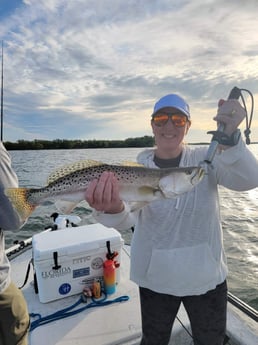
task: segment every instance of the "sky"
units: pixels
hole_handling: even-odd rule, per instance
[[[4,59],[4,141],[72,139],[91,140],[116,140],[152,135],[150,119],[155,102],[161,97],[170,93],[177,93],[186,99],[190,106],[192,125],[186,139],[190,142],[209,142],[212,136],[206,132],[217,128],[213,118],[216,114],[218,100],[227,98],[233,86],[250,90],[254,97],[254,116],[251,131],[251,141],[258,141],[258,118],[257,114],[258,90],[258,0],[235,0],[72,0],[0,0],[0,41],[3,41]],[[251,109],[251,99],[245,92],[247,108]]]

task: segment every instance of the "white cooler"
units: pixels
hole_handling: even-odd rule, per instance
[[[119,232],[112,228],[108,228],[100,224],[93,224],[78,227],[74,227],[48,232],[44,232],[34,235],[32,240],[33,254],[33,262],[38,286],[39,300],[43,303],[81,293],[84,287],[91,287],[95,279],[103,280],[103,263],[106,258],[107,250],[106,242],[110,240],[110,247],[112,252],[117,251],[119,255],[114,259],[120,264],[121,252],[123,244],[123,240]],[[116,270],[116,283],[119,283],[119,267]]]

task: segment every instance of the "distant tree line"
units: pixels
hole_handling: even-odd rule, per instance
[[[5,141],[4,144],[7,150],[25,150],[64,149],[72,149],[103,148],[115,148],[138,147],[150,147],[154,146],[154,137],[150,136],[143,136],[145,137],[129,138],[122,140],[74,140],[60,139],[56,139],[52,141],[46,140],[40,140],[36,139],[32,141],[22,140],[18,140],[17,142],[13,142]]]

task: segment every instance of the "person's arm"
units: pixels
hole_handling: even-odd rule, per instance
[[[258,161],[252,153],[247,147],[242,138],[240,138],[238,144],[227,149],[223,151],[219,154],[215,156],[214,163],[214,167],[216,172],[218,183],[223,186],[230,189],[238,191],[243,191],[252,189],[258,187]]]
[[[18,187],[18,180],[16,175],[11,166],[11,160],[9,155],[1,141],[0,144],[0,228],[4,230],[15,230],[19,229],[22,224],[19,219],[17,214],[13,208],[9,200],[5,195],[4,190],[6,188],[14,188]]]

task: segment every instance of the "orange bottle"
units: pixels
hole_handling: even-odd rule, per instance
[[[104,286],[106,294],[111,294],[115,293],[116,289],[116,271],[115,273],[116,268],[115,264],[113,260],[105,260],[103,264]]]

